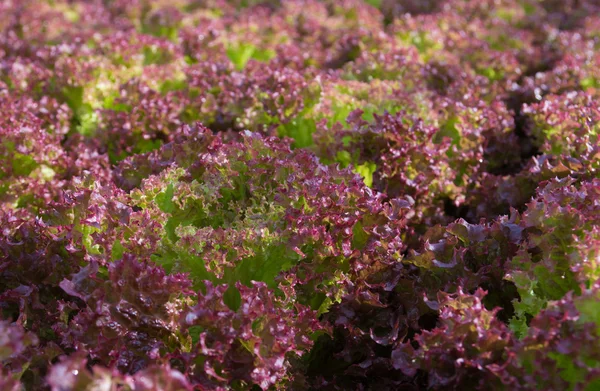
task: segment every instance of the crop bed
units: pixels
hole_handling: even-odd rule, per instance
[[[334,0],[2,0],[0,8],[0,390],[105,391],[274,390],[600,390],[600,2],[596,0]]]

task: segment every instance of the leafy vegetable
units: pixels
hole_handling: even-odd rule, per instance
[[[514,0],[323,0],[143,0],[21,0],[0,3],[0,389],[56,391],[223,390],[595,390],[600,388],[600,105],[600,8],[598,1]]]

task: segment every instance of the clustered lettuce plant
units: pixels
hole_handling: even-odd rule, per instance
[[[0,4],[0,390],[69,391],[314,390],[600,390],[600,2],[593,0],[322,0],[6,0]]]

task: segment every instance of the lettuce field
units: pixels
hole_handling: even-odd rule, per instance
[[[0,0],[0,390],[86,391],[297,390],[548,390],[600,391],[600,0]]]

